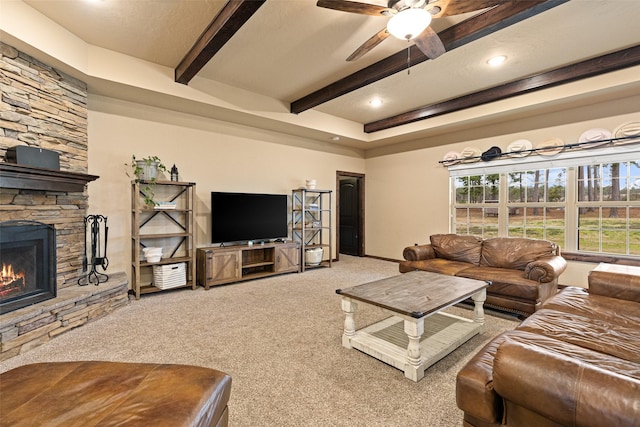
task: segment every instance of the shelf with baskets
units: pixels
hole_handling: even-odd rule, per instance
[[[292,190],[292,239],[300,244],[300,268],[301,272],[308,268],[323,266],[332,267],[333,232],[332,225],[332,191],[301,188]]]
[[[195,182],[157,181],[153,185],[155,208],[145,203],[144,188],[150,184],[143,181],[131,181],[131,220],[132,292],[138,300],[142,294],[158,292],[170,289],[187,288],[196,289],[195,214]],[[157,253],[153,253],[153,248],[157,248]],[[147,260],[144,252],[147,248]],[[157,255],[161,250],[162,256]]]

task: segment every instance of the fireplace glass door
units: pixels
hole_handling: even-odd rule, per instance
[[[0,289],[0,315],[9,312],[56,297],[56,246],[55,231],[54,226],[32,221],[7,221],[0,223],[0,264],[1,268]]]

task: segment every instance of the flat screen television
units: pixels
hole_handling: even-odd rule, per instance
[[[261,241],[288,237],[287,194],[265,194],[221,192],[211,192],[212,243],[221,243],[251,241]]]

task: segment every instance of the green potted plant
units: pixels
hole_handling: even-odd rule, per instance
[[[134,155],[132,155],[132,161],[126,165],[131,167],[134,175],[137,182],[145,185],[140,188],[147,206],[154,207],[156,204],[153,198],[155,194],[153,189],[157,179],[159,171],[166,172],[167,169],[158,156],[149,156],[139,159]]]

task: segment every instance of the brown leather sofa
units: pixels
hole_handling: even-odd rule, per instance
[[[186,365],[85,361],[81,362],[56,362],[25,365],[0,374],[0,426],[58,426],[73,427],[105,426],[176,427],[180,426],[207,427],[224,427],[228,425],[228,403],[231,387],[231,377],[223,372],[207,368]]]
[[[514,330],[503,333],[490,342],[473,357],[458,374],[456,388],[457,406],[464,411],[463,425],[467,427],[530,426],[550,427],[569,426],[640,426],[640,277],[593,271],[589,277],[589,290],[569,286],[544,303],[542,307]]]
[[[450,234],[439,234],[430,236],[430,244],[410,246],[404,249],[403,254],[405,261],[400,262],[399,269],[402,273],[417,270],[421,270],[493,282],[487,291],[485,306],[511,312],[526,317],[535,312],[540,304],[556,293],[558,288],[558,278],[566,268],[566,260],[559,255],[559,248],[554,243],[545,240],[524,238],[493,238],[483,239],[474,236]]]

